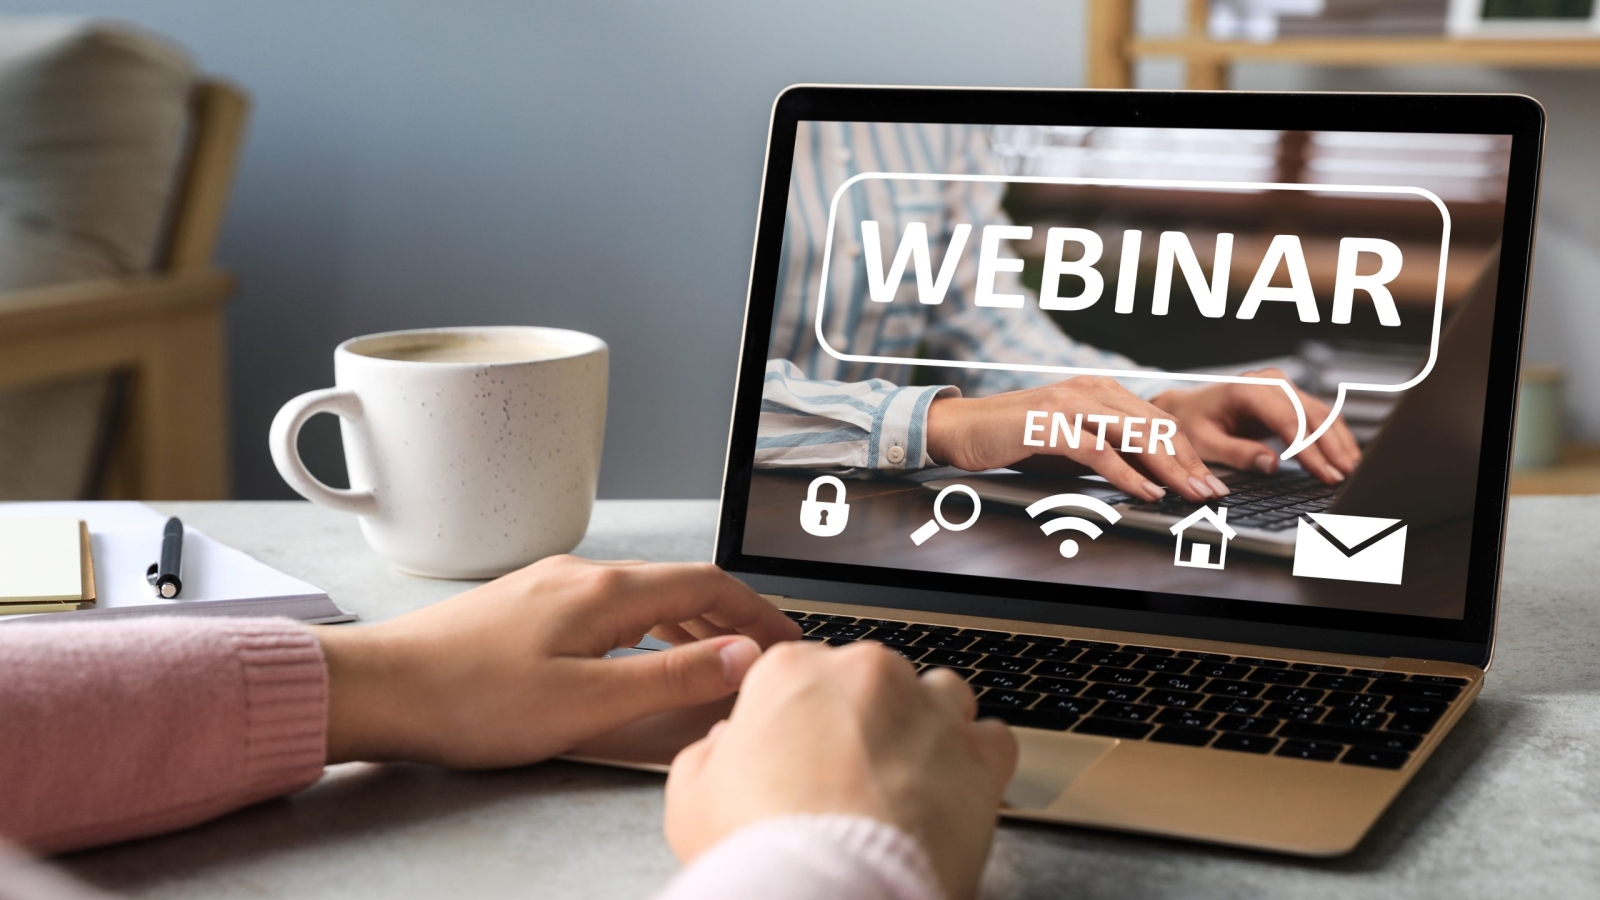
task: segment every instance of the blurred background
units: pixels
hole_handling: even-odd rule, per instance
[[[333,0],[235,4],[145,0],[99,3],[11,0],[6,15],[95,15],[138,24],[186,49],[197,72],[240,87],[250,103],[214,251],[215,266],[238,280],[226,312],[224,489],[243,499],[292,497],[267,457],[266,434],[272,415],[291,396],[332,383],[332,349],[343,338],[374,331],[453,324],[541,324],[591,331],[612,346],[611,396],[601,497],[715,497],[719,489],[770,104],[784,85],[803,82],[1082,87],[1126,75],[1138,87],[1174,89],[1216,74],[1179,53],[1127,55],[1129,34],[1181,44],[1220,24],[1186,0],[1007,0],[982,6],[950,0],[757,4],[712,0],[643,4],[598,0],[582,4]],[[1414,65],[1415,53],[1362,54],[1362,65],[1325,66],[1247,55],[1222,71],[1228,85],[1244,89],[1522,92],[1538,98],[1549,112],[1549,141],[1529,323],[1528,358],[1543,364],[1548,427],[1569,444],[1561,490],[1600,489],[1585,444],[1600,443],[1600,356],[1589,348],[1600,332],[1600,140],[1600,40],[1560,37],[1561,67],[1527,67],[1530,57],[1461,54],[1445,64]],[[336,421],[324,415],[308,425],[301,448],[311,468],[332,484],[344,483]],[[1258,30],[1230,40],[1288,40]],[[5,325],[0,323],[0,383],[5,371]],[[1259,25],[1259,10],[1224,7]],[[0,26],[0,57],[14,42]]]

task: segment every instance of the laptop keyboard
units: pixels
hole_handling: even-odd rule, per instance
[[[1244,474],[1229,481],[1230,495],[1214,502],[1229,509],[1229,525],[1267,531],[1279,531],[1293,528],[1302,514],[1324,512],[1332,506],[1337,488],[1300,473],[1287,473],[1273,476]],[[1124,504],[1137,511],[1158,513],[1180,519],[1201,507],[1170,490],[1162,500],[1155,502],[1144,501],[1123,493],[1106,499],[1111,505]]]
[[[1400,769],[1468,683],[1466,679],[1131,645],[785,610],[804,630],[804,639],[839,645],[865,640],[880,642],[912,662],[918,670],[946,667],[964,678],[977,694],[980,713],[1019,726],[1387,769]]]

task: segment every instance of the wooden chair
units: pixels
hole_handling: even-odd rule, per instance
[[[214,266],[213,256],[248,113],[248,98],[239,88],[217,81],[202,81],[193,89],[189,147],[172,196],[165,247],[152,273],[134,277],[56,285],[0,294],[0,388],[43,383],[69,376],[106,373],[122,376],[125,386],[118,426],[111,436],[103,494],[109,498],[166,499],[225,499],[230,493],[225,365],[224,303],[234,290],[234,278]]]

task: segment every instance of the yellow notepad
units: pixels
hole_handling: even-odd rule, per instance
[[[95,596],[93,571],[86,525],[78,519],[45,517],[0,517],[0,608],[15,604],[46,605],[53,608],[74,608]]]

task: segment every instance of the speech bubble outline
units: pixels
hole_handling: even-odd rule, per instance
[[[823,350],[840,361],[1036,372],[1071,375],[1156,378],[1166,380],[1275,385],[1284,391],[1297,413],[1297,438],[1287,446],[1280,459],[1289,460],[1319,439],[1339,416],[1349,391],[1396,392],[1407,390],[1421,382],[1433,369],[1438,354],[1451,224],[1450,212],[1435,193],[1419,187],[1380,185],[1345,185],[1164,179],[1120,179],[1079,177],[862,172],[845,181],[836,191],[830,203],[827,233],[817,295],[816,335]],[[1434,311],[1428,360],[1421,370],[1407,382],[1397,385],[1340,382],[1329,416],[1308,436],[1306,412],[1295,388],[1287,379],[1142,370],[1132,370],[849,354],[837,352],[826,339],[823,324],[838,205],[845,192],[857,182],[873,178],[882,180],[960,182],[985,182],[1244,191],[1284,190],[1332,193],[1409,194],[1431,200],[1442,216],[1442,232]]]

